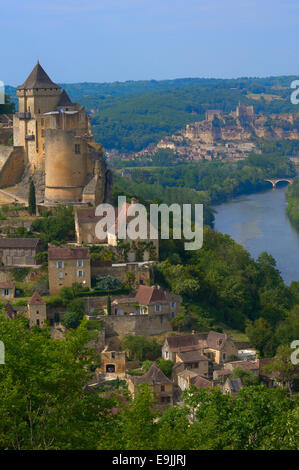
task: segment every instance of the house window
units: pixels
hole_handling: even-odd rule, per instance
[[[81,152],[80,148],[80,144],[75,144],[75,154],[80,154]]]
[[[77,260],[77,267],[83,267],[83,260]]]
[[[176,302],[172,302],[171,305],[172,308],[176,308]]]
[[[36,325],[39,326],[40,326],[40,322],[38,318],[36,321]]]
[[[10,294],[10,290],[8,289],[4,289],[4,295],[7,296]]]
[[[64,262],[62,261],[57,261],[56,263],[56,267],[59,269],[64,268]]]
[[[59,279],[63,279],[63,273],[61,272],[60,271],[58,275]]]
[[[161,392],[164,392],[165,390],[165,385],[161,385]]]
[[[227,359],[226,358],[226,354],[224,352],[223,354],[223,360]]]
[[[77,272],[77,276],[79,277],[83,277],[84,273],[82,270],[78,270]]]
[[[162,310],[162,306],[159,304],[155,304],[154,309],[155,312],[160,312]]]
[[[165,358],[167,359],[169,356],[169,352],[167,351],[165,351]]]
[[[37,309],[36,314],[39,314],[39,311]]]
[[[171,312],[171,317],[174,318],[176,314],[175,312]]]

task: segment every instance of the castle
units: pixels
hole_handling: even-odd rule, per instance
[[[13,117],[13,146],[0,146],[0,187],[14,186],[18,183],[19,190],[27,186],[31,177],[35,182],[40,201],[46,204],[77,203],[83,203],[95,205],[110,200],[112,184],[112,174],[107,168],[103,155],[103,150],[101,145],[95,142],[91,129],[90,119],[81,105],[72,102],[65,90],[51,80],[38,62],[24,83],[17,88],[19,110]]]

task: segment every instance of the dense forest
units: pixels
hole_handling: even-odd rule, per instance
[[[132,179],[116,178],[116,184],[123,189],[145,199],[152,199],[156,197],[163,199],[165,203],[180,202],[215,204],[235,196],[268,188],[270,183],[264,182],[265,178],[294,176],[296,172],[294,165],[288,158],[271,153],[264,153],[260,155],[251,155],[246,160],[231,163],[218,161],[190,163],[167,167],[134,168],[130,169]]]
[[[298,178],[294,180],[293,184],[288,187],[286,193],[287,205],[288,203],[287,209],[287,213],[291,221],[298,230],[299,230],[299,180]]]
[[[206,109],[216,108],[226,112],[234,111],[240,99],[244,104],[253,104],[256,113],[262,112],[266,114],[286,112],[296,112],[290,101],[290,84],[297,77],[289,76],[262,78],[218,79],[191,78],[159,81],[135,81],[108,83],[95,83],[61,84],[73,100],[85,106],[91,114],[94,134],[97,140],[102,143],[105,148],[110,149],[114,148],[124,152],[140,150],[151,143],[156,143],[163,137],[176,132],[188,123],[204,119]],[[13,100],[16,100],[15,88],[7,87],[7,93],[11,94]]]

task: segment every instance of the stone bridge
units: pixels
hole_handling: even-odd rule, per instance
[[[291,184],[293,183],[294,179],[292,178],[274,178],[270,179],[271,178],[263,180],[272,184],[273,188],[276,188],[277,183],[282,182],[287,182]]]

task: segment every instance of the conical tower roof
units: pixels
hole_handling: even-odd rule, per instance
[[[53,82],[52,81],[44,70],[41,66],[38,61],[36,65],[24,83],[17,88],[18,89],[29,89],[50,88],[60,88],[58,85]]]
[[[65,92],[64,88],[60,96],[59,101],[57,105],[58,107],[61,106],[63,107],[68,106],[73,106],[74,104],[69,97],[66,91]]]

